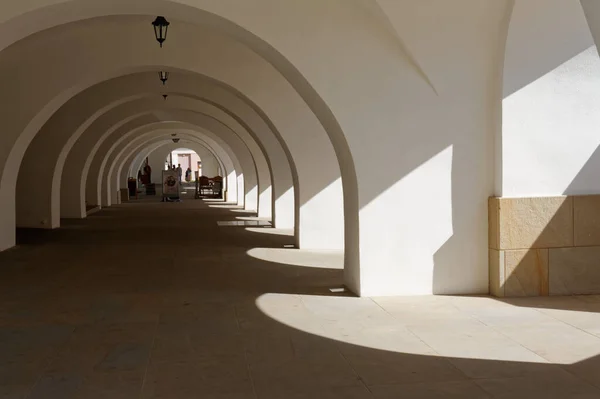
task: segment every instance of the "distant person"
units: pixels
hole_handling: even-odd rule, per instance
[[[191,181],[191,177],[192,171],[190,167],[188,167],[185,174],[185,178],[186,182],[190,182]]]
[[[152,169],[148,163],[147,162],[144,168],[144,172],[147,177],[147,181],[146,179],[147,184],[149,184],[152,182],[151,177]]]
[[[176,169],[180,184],[182,181],[182,179],[183,171],[181,167],[181,164],[178,164],[178,165],[177,169]]]

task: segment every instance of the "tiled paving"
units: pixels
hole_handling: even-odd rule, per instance
[[[342,284],[341,255],[333,253],[316,253],[285,248],[294,243],[290,233],[262,227],[219,227],[217,222],[249,219],[244,211],[188,199],[181,203],[159,203],[147,200],[102,210],[85,220],[68,222],[64,228],[50,232],[26,232],[21,234],[22,246],[0,254],[0,398],[58,399],[139,398],[145,399],[238,398],[267,399],[398,398],[600,398],[600,297],[543,298],[502,301],[481,297],[354,298],[331,292]]]

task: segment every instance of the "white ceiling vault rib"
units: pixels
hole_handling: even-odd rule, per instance
[[[394,11],[391,7],[393,7],[395,0],[391,3],[387,0],[367,0],[368,3],[372,4],[373,11],[382,21],[387,30],[395,37],[400,51],[405,55],[419,74],[437,95],[438,93],[434,84],[407,44],[403,39],[400,32],[397,28],[392,15]]]

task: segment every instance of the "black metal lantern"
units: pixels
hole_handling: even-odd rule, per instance
[[[176,139],[172,139],[172,141],[175,143],[177,143],[181,140],[178,138],[174,138]]]
[[[167,37],[168,28],[170,24],[165,17],[161,16],[157,16],[157,17],[152,24],[154,28],[154,31],[156,39],[159,43],[162,49],[163,43]]]
[[[168,95],[167,94],[163,94],[162,97],[165,99],[163,100],[167,100]]]
[[[162,71],[160,72],[159,73],[159,78],[161,82],[165,85],[169,77],[169,72]]]

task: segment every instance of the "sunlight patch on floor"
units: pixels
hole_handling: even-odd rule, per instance
[[[256,301],[257,307],[269,317],[295,329],[354,346],[399,353],[446,357],[457,360],[466,359],[511,362],[518,364],[575,364],[600,355],[600,307],[596,307],[596,312],[585,312],[574,310],[540,309],[515,305],[484,297],[436,297],[432,296],[412,297],[360,298],[336,296],[273,294],[262,294]]]
[[[249,232],[255,233],[276,235],[293,237],[294,235],[294,231],[290,229],[265,228],[246,227],[248,228],[244,229]]]
[[[254,248],[247,251],[248,255],[257,259],[275,263],[313,268],[335,269],[339,270],[343,269],[343,253],[339,251],[316,251],[281,248]]]

